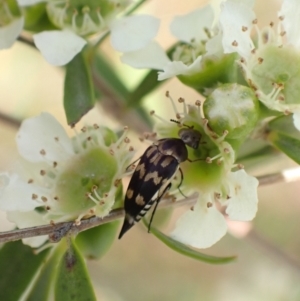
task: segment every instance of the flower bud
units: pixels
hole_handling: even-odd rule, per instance
[[[211,129],[219,135],[222,135],[226,130],[228,132],[226,139],[245,139],[253,129],[256,124],[259,114],[259,108],[258,101],[253,91],[247,87],[235,84],[227,84],[218,88],[211,93],[204,102],[203,109],[205,117],[207,118]]]

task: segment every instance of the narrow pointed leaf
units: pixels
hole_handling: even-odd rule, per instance
[[[89,110],[93,108],[95,100],[94,97],[94,92],[91,77],[90,70],[89,70],[82,52],[81,52],[75,56],[71,62],[67,64],[66,69],[66,73],[64,85],[64,106],[65,112],[67,119],[68,125],[74,126]]]
[[[72,242],[67,250],[63,256],[59,264],[57,273],[57,277],[55,285],[55,301],[96,301],[96,299],[87,269],[83,258],[76,246]]]
[[[25,291],[32,280],[38,269],[40,267],[48,253],[48,250],[45,250],[37,255],[33,254],[33,249],[25,245],[20,241],[6,243],[1,249],[0,252],[0,300],[10,301],[14,301],[19,300],[20,297]]]
[[[212,264],[223,264],[231,262],[235,260],[237,256],[223,257],[216,257],[201,253],[193,249],[192,249],[185,245],[169,237],[153,227],[151,227],[151,233],[155,235],[159,240],[172,249],[177,252],[188,257],[201,261]]]
[[[268,135],[268,139],[272,144],[274,146],[296,162],[300,165],[300,132],[294,127],[292,116],[285,116],[279,117],[272,121],[269,125],[270,131]]]

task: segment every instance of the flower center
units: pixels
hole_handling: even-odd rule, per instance
[[[172,57],[174,61],[182,61],[184,64],[189,65],[193,63],[196,59],[199,56],[205,53],[206,52],[205,47],[205,42],[201,43],[197,43],[193,41],[189,44],[184,44],[177,46],[174,52]]]
[[[273,90],[275,85],[282,87],[281,93],[278,96],[277,101],[285,101],[285,103],[290,104],[300,103],[299,97],[300,91],[300,71],[299,67],[300,63],[300,56],[298,51],[291,47],[280,47],[273,45],[267,45],[259,50],[251,59],[249,66],[249,70],[251,70],[251,78],[255,86],[266,95],[270,94]],[[260,59],[258,64],[258,58]]]
[[[69,165],[57,180],[56,189],[58,200],[59,211],[79,213],[95,206],[95,203],[87,195],[95,190],[100,197],[110,190],[113,178],[117,171],[117,163],[114,157],[106,150],[99,148],[94,148],[79,156],[69,164]]]
[[[49,0],[47,9],[49,17],[54,24],[62,29],[66,28],[71,30],[80,35],[86,35],[95,33],[106,28],[108,22],[127,5],[128,0],[121,0],[118,2],[111,0],[73,0],[67,1]]]

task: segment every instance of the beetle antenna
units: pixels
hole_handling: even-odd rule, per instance
[[[189,126],[185,124],[183,124],[177,120],[171,119],[170,120],[170,121],[178,124],[182,126],[184,126],[190,129],[193,129],[195,127],[193,126]]]

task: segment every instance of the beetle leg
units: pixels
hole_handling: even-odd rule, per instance
[[[188,158],[187,157],[187,161],[188,161],[192,163],[194,162],[203,160],[203,161],[206,159],[200,159],[200,158],[193,160],[192,160]]]
[[[182,196],[186,198],[186,197],[183,192],[182,192],[180,188],[183,182],[183,177],[184,179],[182,170],[180,167],[179,169],[181,177],[180,183],[179,184],[177,188],[181,194]]]
[[[138,161],[142,158],[140,157],[137,159],[129,165],[126,167],[125,171],[128,171],[128,168],[132,166]]]
[[[148,227],[148,233],[150,233],[150,230],[154,215],[156,211],[158,205],[161,199],[165,194],[171,187],[171,185],[173,184],[169,183],[164,190],[157,198],[155,201],[156,203],[151,215],[150,221]]]

